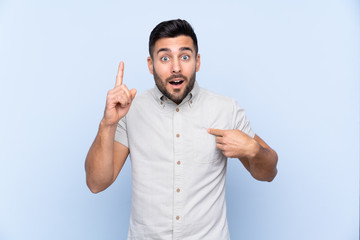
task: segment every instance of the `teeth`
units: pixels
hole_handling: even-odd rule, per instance
[[[169,84],[178,85],[180,84],[184,81],[182,80],[174,80],[169,82],[171,83]]]

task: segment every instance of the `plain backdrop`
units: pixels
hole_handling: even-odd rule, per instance
[[[0,11],[0,240],[126,239],[129,222],[131,198],[131,172],[129,158],[116,182],[104,192],[94,195],[87,188],[85,181],[84,160],[97,131],[104,109],[107,91],[114,86],[119,60],[125,60],[124,84],[141,92],[154,86],[153,78],[148,72],[146,64],[148,37],[155,25],[164,20],[179,18],[188,20],[193,26],[198,36],[202,67],[196,77],[201,87],[235,98],[246,111],[255,132],[269,143],[279,154],[278,177],[271,183],[259,182],[252,178],[237,159],[229,159],[226,190],[229,228],[233,240],[355,240],[359,238],[359,131],[360,3],[354,0],[313,0],[291,1],[280,0],[230,1],[84,1],[15,1],[0,0]]]

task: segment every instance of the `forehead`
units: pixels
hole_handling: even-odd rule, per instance
[[[171,51],[178,51],[182,48],[186,47],[187,48],[191,48],[193,51],[194,53],[194,46],[192,38],[188,36],[184,36],[182,35],[172,38],[162,38],[156,41],[154,47],[154,53],[157,54],[158,50],[161,49],[168,49]]]

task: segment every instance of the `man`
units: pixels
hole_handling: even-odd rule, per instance
[[[147,60],[150,73],[154,76],[156,86],[135,98],[136,89],[129,90],[123,82],[124,62],[120,63],[114,89],[108,92],[104,116],[101,121],[98,133],[89,151],[86,161],[86,169],[87,183],[91,191],[95,193],[102,191],[112,184],[118,175],[129,153],[132,167],[132,204],[128,239],[229,239],[226,215],[225,190],[225,178],[227,158],[238,158],[255,179],[266,181],[272,181],[276,174],[277,154],[258,136],[252,131],[244,112],[234,100],[213,93],[200,88],[195,80],[196,74],[200,67],[200,58],[196,36],[192,28],[186,21],[177,19],[160,23],[155,27],[150,36],[149,43],[150,56]]]

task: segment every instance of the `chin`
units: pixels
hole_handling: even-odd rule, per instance
[[[175,97],[179,97],[183,95],[185,90],[183,89],[167,89],[167,92],[171,94],[170,95],[174,96]]]

